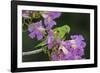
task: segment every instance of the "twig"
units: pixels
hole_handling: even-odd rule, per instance
[[[26,55],[36,54],[42,52],[43,51],[42,47],[41,49],[33,50],[34,51],[23,52],[22,54],[23,56]]]

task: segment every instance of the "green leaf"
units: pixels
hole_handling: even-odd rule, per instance
[[[35,46],[36,47],[38,47],[46,45],[46,39],[42,39],[44,40],[40,40],[42,41]]]
[[[48,51],[49,51],[46,45],[44,48],[43,46],[43,51],[46,55]]]
[[[64,38],[65,34],[70,32],[70,27],[67,25],[63,25],[65,26],[57,27],[53,30],[56,31],[60,32],[59,33],[60,38]],[[56,35],[56,34],[55,33],[55,35]]]
[[[43,50],[43,51],[46,55],[47,50],[48,49],[44,47]]]
[[[49,60],[51,56],[51,55],[50,51],[47,47],[46,45],[44,48],[43,46],[43,52],[48,55]]]
[[[41,16],[39,12],[33,12],[32,14],[32,18],[36,19],[41,18]]]

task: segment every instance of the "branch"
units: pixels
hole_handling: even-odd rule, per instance
[[[33,50],[34,51],[23,52],[22,54],[23,56],[26,55],[36,54],[42,52],[43,51],[42,47],[41,49]]]

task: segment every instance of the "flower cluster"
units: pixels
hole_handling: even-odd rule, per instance
[[[29,36],[33,39],[35,37],[37,37],[38,41],[39,40],[43,39],[43,35],[45,34],[45,29],[42,25],[42,21],[38,21],[40,22],[33,23],[29,25],[28,31],[30,32]]]
[[[55,47],[56,52],[55,50],[51,55],[51,60],[55,61],[60,60],[69,60],[82,59],[82,57],[84,54],[84,49],[86,45],[86,42],[85,44],[84,39],[82,35],[72,35],[71,38],[71,40],[65,40],[67,41],[60,40],[56,41],[60,43],[57,44],[56,42],[56,44],[59,46]]]
[[[31,39],[36,38],[38,39],[36,40],[43,40],[41,39],[46,38],[45,44],[48,44],[46,45],[48,49],[50,52],[50,60],[54,61],[63,60],[71,60],[82,59],[84,55],[84,49],[86,45],[85,40],[83,36],[79,34],[71,35],[69,40],[65,40],[64,38],[60,38],[59,33],[60,35],[59,31],[54,31],[54,28],[52,27],[57,26],[56,19],[60,17],[61,16],[61,12],[47,12],[39,11],[41,12],[37,12],[42,16],[43,19],[36,22],[32,22],[32,23],[28,25],[28,28],[29,36]],[[29,11],[23,11],[22,13],[22,17],[26,19],[28,19],[32,13]]]

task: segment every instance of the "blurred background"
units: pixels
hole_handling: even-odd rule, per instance
[[[70,33],[66,36],[66,39],[70,39],[70,35],[76,34],[80,34],[83,35],[84,39],[85,38],[86,45],[85,49],[85,53],[84,57],[85,59],[89,59],[90,57],[90,14],[86,13],[69,13],[65,12],[67,13],[62,13],[60,17],[54,20],[57,22],[57,27],[60,27],[67,24],[68,25],[69,25],[71,29]],[[22,32],[22,47],[23,47],[22,51],[25,52],[35,50],[34,46],[41,42],[42,41],[37,41],[37,39],[33,39],[33,40],[28,36],[29,32],[27,30],[26,32]],[[45,52],[40,52],[42,53],[29,55],[22,56],[22,61],[25,62],[32,62],[35,61],[33,62],[37,61],[35,62],[40,61],[48,61],[49,60],[47,55],[45,54],[43,53]]]

